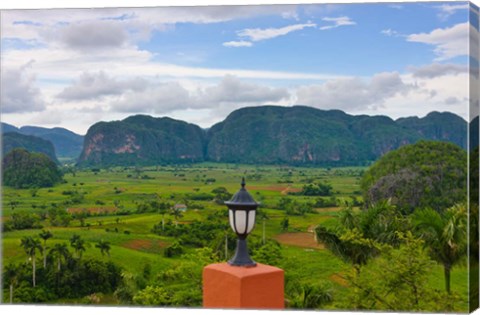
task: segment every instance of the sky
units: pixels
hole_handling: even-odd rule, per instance
[[[469,37],[478,40],[478,12],[466,2],[394,3],[223,6],[68,9],[1,10],[1,121],[20,126],[63,127],[84,135],[90,126],[99,121],[120,120],[135,114],[145,114],[157,117],[168,116],[207,128],[222,120],[231,112],[241,107],[265,105],[306,105],[321,109],[339,109],[351,114],[386,115],[394,118],[413,116],[422,117],[432,111],[449,111],[468,119],[469,91],[469,60],[476,63],[476,57],[469,55]]]

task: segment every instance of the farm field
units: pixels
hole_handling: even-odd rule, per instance
[[[27,236],[37,237],[42,230],[49,230],[53,234],[46,245],[50,250],[56,244],[69,243],[74,234],[79,236],[86,242],[82,260],[95,259],[112,262],[121,268],[124,279],[143,277],[143,284],[137,284],[133,294],[162,279],[176,279],[164,284],[172,288],[181,288],[200,281],[198,272],[204,265],[193,266],[192,273],[196,279],[176,278],[169,273],[181,272],[180,266],[187,268],[202,247],[210,247],[216,255],[211,261],[225,261],[233,256],[235,237],[228,226],[226,207],[217,199],[229,193],[233,194],[239,189],[242,176],[246,178],[246,188],[261,205],[255,228],[248,240],[255,251],[252,255],[257,262],[274,264],[285,270],[287,299],[293,299],[295,294],[293,287],[306,284],[319,285],[327,290],[332,297],[323,305],[323,309],[338,309],[338,303],[347,298],[348,282],[344,279],[352,270],[352,266],[342,260],[314,238],[314,228],[320,224],[327,226],[334,223],[343,205],[361,203],[359,181],[365,169],[361,167],[331,168],[310,168],[202,163],[193,165],[96,169],[69,172],[64,177],[66,182],[52,188],[22,189],[3,188],[2,209],[2,222],[8,222],[15,213],[33,213],[39,220],[39,228],[7,231],[2,234],[2,262],[4,266],[10,263],[22,264],[29,258],[21,246],[21,239]],[[196,224],[206,224],[214,221],[223,224],[207,244],[196,244],[177,235],[169,235],[162,229],[173,231]],[[468,297],[466,264],[452,269],[451,280],[452,292],[461,297]],[[113,292],[94,299],[58,299],[47,303],[73,303],[126,304]],[[308,196],[296,194],[306,185],[317,181],[332,187],[328,196]],[[444,287],[443,268],[436,264],[427,276],[428,286],[441,292]],[[171,207],[177,204],[186,205],[187,209],[176,216],[169,211],[162,213],[146,206],[155,201],[166,203]],[[281,206],[287,200],[302,205],[309,205],[307,210],[289,212]],[[68,225],[51,219],[54,207],[68,214]],[[96,247],[99,241],[107,242],[111,245],[107,256]],[[179,241],[183,242],[181,255],[167,254]],[[467,310],[467,298],[461,300],[454,309]],[[318,204],[319,198],[325,201],[334,201],[335,205]],[[3,302],[8,302],[8,290],[3,290]],[[196,306],[199,300],[197,295],[190,306]],[[41,254],[37,253],[37,265],[41,265]],[[269,247],[262,249],[263,237]],[[222,194],[213,192],[223,187]]]

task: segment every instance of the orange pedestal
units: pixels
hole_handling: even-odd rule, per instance
[[[203,271],[203,306],[206,308],[238,308],[261,309],[284,309],[284,270],[267,265],[259,264],[255,267],[245,267],[231,266],[226,263],[220,264],[212,264],[205,267]]]

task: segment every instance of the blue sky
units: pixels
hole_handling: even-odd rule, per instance
[[[2,121],[18,125],[63,126],[84,135],[90,125],[100,120],[117,120],[137,113],[173,117],[208,127],[226,117],[230,112],[241,107],[268,104],[287,106],[301,104],[323,109],[340,109],[352,114],[386,115],[395,118],[414,115],[423,116],[433,110],[454,112],[468,120],[468,59],[469,36],[478,36],[478,13],[466,2],[435,2],[431,3],[336,4],[200,7],[79,9],[25,10],[2,11],[1,33],[2,55]]]

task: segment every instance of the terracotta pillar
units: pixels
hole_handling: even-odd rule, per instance
[[[284,271],[276,267],[260,264],[254,267],[247,267],[231,266],[225,263],[207,265],[203,271],[203,306],[206,308],[237,308],[260,309],[284,309]]]

